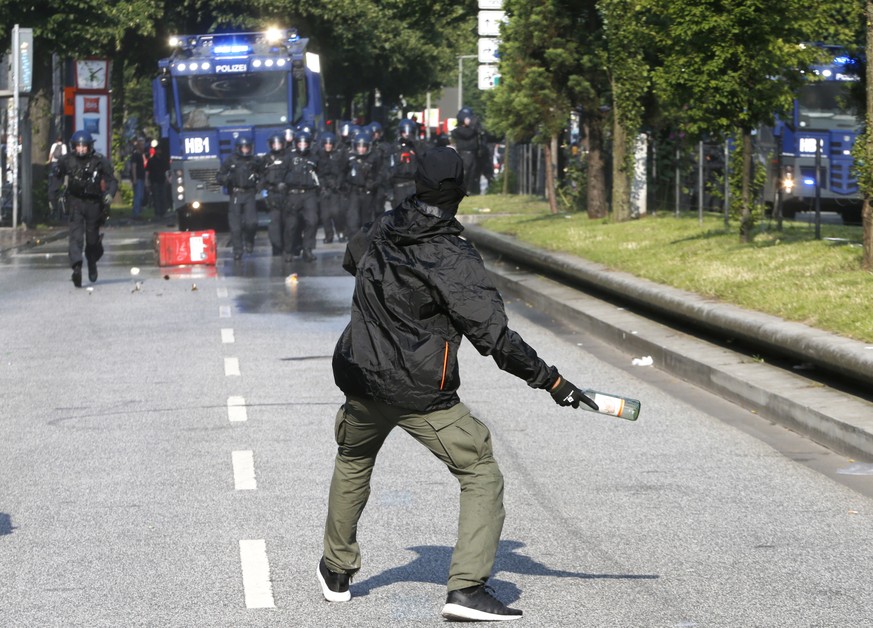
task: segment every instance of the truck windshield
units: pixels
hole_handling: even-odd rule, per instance
[[[850,83],[839,81],[823,81],[802,86],[798,97],[799,127],[811,130],[848,129],[857,129],[860,125],[860,121],[851,102],[848,87]]]
[[[247,74],[178,76],[175,81],[178,90],[182,116],[183,127],[187,129],[204,129],[244,124],[249,126],[284,124],[288,122],[288,72],[260,72]]]

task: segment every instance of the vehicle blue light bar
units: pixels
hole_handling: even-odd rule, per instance
[[[221,44],[213,47],[214,53],[218,55],[231,54],[249,54],[251,51],[251,47],[246,44]]]

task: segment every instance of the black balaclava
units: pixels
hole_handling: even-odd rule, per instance
[[[423,156],[418,159],[415,177],[416,193],[419,199],[425,203],[439,208],[454,215],[462,199],[466,196],[467,192],[464,186],[464,172],[462,159],[454,149],[449,147],[435,147],[427,151]]]

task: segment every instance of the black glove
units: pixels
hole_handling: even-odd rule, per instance
[[[555,385],[551,388],[550,393],[557,404],[561,406],[572,406],[574,409],[579,407],[580,402],[584,403],[595,411],[599,410],[598,405],[573,384],[559,375]]]

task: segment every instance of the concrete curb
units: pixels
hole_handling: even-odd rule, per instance
[[[21,250],[34,247],[68,237],[69,231],[68,229],[63,228],[56,231],[49,232],[42,235],[32,234],[32,237],[22,242],[13,242],[15,236],[10,233],[12,229],[7,229],[4,233],[0,234],[0,256],[11,254]],[[22,232],[22,237],[27,237],[29,232]]]
[[[816,384],[804,378],[697,339],[655,322],[630,313],[617,306],[586,295],[565,285],[531,273],[509,269],[500,263],[487,265],[500,290],[512,291],[541,311],[565,320],[632,355],[651,355],[657,367],[794,430],[836,451],[855,457],[873,459],[873,404]],[[521,249],[503,246],[510,237],[489,238],[492,234],[480,229],[470,229],[469,239],[508,258],[530,263],[531,253],[541,269],[546,268],[554,275],[552,261],[563,267],[562,275],[578,265],[585,267],[585,276],[595,273],[614,275],[582,260],[568,256],[554,256],[525,244]],[[657,285],[622,274],[620,285],[639,296],[655,290]],[[744,313],[741,309],[730,306],[732,316]],[[670,298],[676,300],[682,292],[670,290]],[[602,283],[613,283],[601,277]]]
[[[740,308],[732,305],[710,301],[696,294],[658,284],[566,254],[547,252],[504,235],[491,232],[474,225],[466,225],[465,235],[477,245],[494,250],[525,265],[583,286],[589,286],[658,312],[679,318],[717,333],[764,346],[769,350],[801,361],[819,365],[862,384],[873,386],[873,350],[863,343],[773,316]]]

